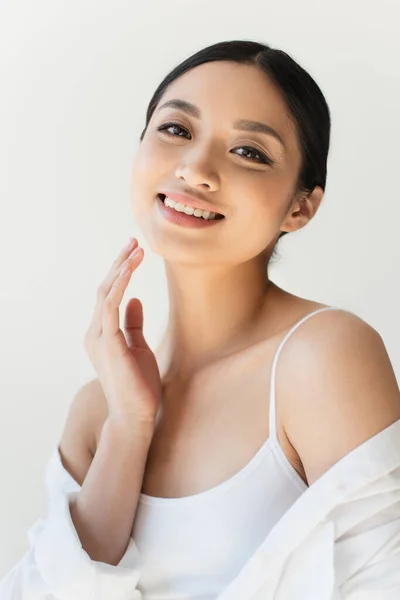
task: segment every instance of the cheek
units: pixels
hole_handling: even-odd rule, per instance
[[[152,197],[157,189],[159,179],[158,166],[159,165],[147,143],[143,141],[134,158],[131,174],[131,185],[133,200],[136,194],[139,197]]]
[[[146,146],[142,145],[138,151],[135,157],[133,165],[132,174],[132,183],[146,181],[153,170],[152,167],[154,167],[154,158],[151,153]]]
[[[136,185],[156,191],[159,185],[166,181],[170,180],[173,166],[166,153],[162,151],[159,144],[152,142],[150,138],[145,137],[142,142],[135,156],[132,173],[132,185]]]
[[[151,170],[147,166],[148,158],[141,153],[136,156],[132,169],[131,178],[131,205],[134,216],[138,224],[140,225],[142,221],[142,217],[144,212],[148,206],[150,199],[154,194],[155,186],[151,178]]]
[[[240,196],[235,192],[235,197],[243,199],[235,201],[234,209],[231,215],[231,222],[227,232],[231,240],[239,240],[240,252],[247,260],[264,251],[274,238],[281,225],[282,217],[281,202],[282,188],[275,192],[266,184],[261,191],[257,189],[250,193],[247,188],[247,194],[243,189]]]
[[[234,194],[235,200],[235,214],[237,222],[249,227],[256,232],[265,230],[269,223],[271,228],[278,223],[279,215],[279,198],[282,194],[282,189],[275,185],[265,177],[262,181],[256,182],[247,182],[247,185],[236,186]]]

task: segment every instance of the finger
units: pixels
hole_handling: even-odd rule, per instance
[[[144,337],[143,330],[143,307],[141,301],[137,298],[133,298],[128,301],[125,313],[124,322],[124,327],[127,344],[129,348],[137,348],[150,349]]]
[[[140,263],[144,255],[142,247],[137,247],[134,252],[123,264],[108,294],[103,303],[102,320],[102,334],[110,338],[116,335],[120,329],[120,320],[119,307],[132,274]]]
[[[103,303],[109,292],[120,270],[122,264],[134,250],[138,246],[138,242],[136,238],[131,238],[130,242],[123,248],[119,255],[113,263],[106,277],[97,289],[97,298],[91,322],[89,328],[89,330],[95,334],[100,335],[102,330],[102,317]]]
[[[138,242],[136,238],[133,238],[122,250],[119,255],[113,263],[106,277],[98,289],[99,294],[105,298],[108,294],[123,263],[138,246]]]

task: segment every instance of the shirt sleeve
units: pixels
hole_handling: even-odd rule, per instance
[[[39,518],[30,528],[27,534],[31,548],[6,576],[0,582],[0,600],[110,600],[142,600],[142,595],[137,586],[141,573],[141,557],[132,536],[122,559],[116,566],[93,560],[83,548],[71,517],[70,505],[78,495],[80,486],[65,469],[57,445],[46,466],[45,481],[48,494],[49,508],[46,517]]]

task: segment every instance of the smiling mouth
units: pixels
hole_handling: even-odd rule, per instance
[[[224,215],[215,212],[215,219],[213,220],[219,220],[225,218]],[[165,194],[160,193],[159,195],[158,193],[158,198],[164,203],[166,196]],[[198,217],[194,217],[206,220],[203,216],[202,216]],[[178,210],[177,212],[179,212]]]

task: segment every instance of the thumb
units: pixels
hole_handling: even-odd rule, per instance
[[[143,307],[141,301],[137,298],[131,298],[128,302],[126,306],[124,322],[125,333],[128,347],[133,348],[138,347],[136,348],[150,349],[143,335]]]

